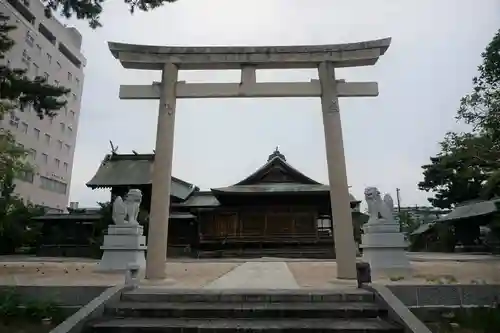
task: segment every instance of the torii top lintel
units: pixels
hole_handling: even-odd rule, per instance
[[[295,46],[236,46],[198,47],[179,47],[143,45],[109,42],[109,47],[114,57],[120,61],[125,69],[162,70],[164,63],[174,63],[181,69],[187,70],[194,69],[239,69],[243,66],[253,65],[259,68],[312,68],[317,67],[319,63],[326,61],[334,62],[336,67],[350,67],[374,65],[380,56],[386,52],[391,42],[391,38],[344,44]]]

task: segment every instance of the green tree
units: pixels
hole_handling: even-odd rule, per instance
[[[472,139],[453,133],[448,133],[445,139],[441,144],[441,152],[436,156],[430,158],[431,164],[422,165],[424,180],[418,183],[419,189],[429,192],[433,191],[435,196],[427,199],[434,207],[443,208],[450,208],[458,203],[470,200],[477,199],[482,193],[485,182],[488,178],[483,167],[473,156],[474,152],[468,148]]]
[[[495,35],[482,54],[482,63],[478,68],[478,76],[473,78],[473,91],[460,100],[460,105],[456,119],[472,126],[472,131],[468,133],[447,133],[444,140],[440,144],[440,151],[435,157],[431,157],[431,163],[423,166],[424,180],[418,184],[419,189],[434,192],[435,196],[429,200],[433,206],[441,208],[450,208],[458,203],[478,198],[487,199],[500,195],[500,29]]]
[[[47,17],[51,17],[52,13],[58,11],[67,18],[71,18],[74,14],[77,19],[83,19],[88,21],[90,27],[94,29],[102,26],[100,18],[103,8],[102,6],[107,0],[41,0],[44,5],[45,3],[45,13]],[[136,9],[147,12],[148,11],[162,6],[166,3],[172,3],[178,0],[123,0],[125,4],[129,5],[129,9],[132,14],[134,13]]]
[[[27,152],[17,143],[13,134],[8,131],[2,130],[0,136],[0,251],[5,252],[12,251],[23,243],[28,232],[29,215],[40,213],[31,204],[25,205],[23,201],[14,194],[15,184],[13,179],[32,176],[32,166],[28,163],[26,158]],[[46,116],[52,117],[56,116],[58,110],[67,104],[64,96],[70,91],[66,88],[52,86],[42,77],[28,78],[25,69],[11,68],[7,63],[0,66],[0,120],[9,113],[22,112],[31,107],[41,120]],[[9,35],[16,27],[9,23],[9,17],[0,12],[0,60],[4,59],[15,44]]]
[[[414,231],[421,225],[422,221],[421,221],[413,216],[408,212],[399,212],[398,215],[398,220],[401,227],[401,231],[406,235],[408,236]]]
[[[8,64],[0,65],[0,120],[9,113],[23,112],[28,108],[32,108],[42,120],[44,116],[54,117],[59,109],[66,105],[67,101],[63,97],[70,91],[63,87],[56,87],[48,84],[44,77],[37,77],[30,79],[26,74],[26,69],[21,69],[11,68]],[[4,182],[13,175],[15,178],[19,173],[26,172],[29,166],[26,162],[26,152],[17,145],[14,136],[8,131],[2,131],[0,134],[0,186],[14,186]],[[9,17],[0,12],[0,60],[5,59],[7,54],[15,44],[8,34],[17,28],[9,23]]]
[[[475,132],[490,135],[497,144],[500,139],[500,30],[498,30],[492,40],[481,55],[483,62],[478,68],[478,76],[473,78],[473,92],[462,98],[457,115],[457,119],[472,125]]]
[[[23,111],[30,106],[42,120],[44,116],[54,117],[57,111],[66,105],[67,101],[63,98],[70,90],[63,87],[57,87],[50,85],[44,77],[36,77],[32,79],[27,76],[25,69],[21,69],[11,68],[8,64],[0,65],[0,110],[4,116],[6,112],[18,110]],[[9,34],[18,27],[9,24],[9,17],[0,12],[0,59],[5,59],[7,54],[15,44]]]

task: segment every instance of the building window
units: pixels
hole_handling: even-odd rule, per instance
[[[12,127],[18,128],[19,126],[19,119],[20,121],[19,117],[18,117],[13,114],[11,114],[11,116],[9,117],[11,117],[9,122]]]
[[[51,64],[52,60],[52,56],[48,53],[47,54],[48,63]]]
[[[79,78],[75,78],[76,86],[79,87],[80,85],[80,79]]]
[[[66,126],[65,125],[62,121],[60,124],[60,129],[63,134],[65,131]]]
[[[48,162],[48,155],[46,153],[42,153],[41,158],[43,164],[47,164]]]
[[[69,163],[65,162],[63,164],[64,171],[67,172],[68,172],[68,164]]]
[[[29,66],[30,62],[30,58],[31,59],[28,54],[27,50],[23,50],[22,57],[22,62],[28,66]]]
[[[37,140],[39,140],[40,136],[40,130],[36,128],[34,128],[34,135]]]
[[[42,49],[40,45],[38,44],[36,45],[37,51],[37,52],[40,56],[42,53]]]
[[[67,127],[68,133],[68,137],[72,137],[73,133],[73,130],[71,126],[69,126]]]
[[[73,100],[76,101],[77,99],[77,97],[75,93],[72,93]]]
[[[69,154],[71,150],[71,146],[67,144],[65,144],[65,153],[69,155]]]
[[[63,141],[59,140],[58,141],[58,149],[61,150],[62,150],[63,145]]]
[[[33,63],[34,72],[34,76],[36,77],[39,76],[39,66],[37,64]]]
[[[60,167],[60,163],[61,161],[57,158],[55,158],[54,161],[54,163],[57,169],[61,168]]]
[[[61,194],[66,194],[67,190],[67,184],[61,182],[57,180],[48,178],[41,175],[40,180],[40,188],[53,192]]]
[[[317,220],[317,229],[319,233],[327,234],[328,235],[332,235],[332,231],[333,227],[332,224],[332,220],[328,217],[319,217]]]
[[[71,83],[72,79],[72,74],[73,73],[69,72],[68,71],[67,76],[68,81],[70,81]]]
[[[33,47],[34,43],[34,37],[32,36],[30,31],[27,31],[26,33],[25,40],[27,44],[31,47]]]
[[[72,110],[70,110],[70,115],[73,120],[75,117],[75,112]]]
[[[36,160],[37,152],[35,149],[30,149],[29,152],[29,156],[30,156],[32,160]]]
[[[45,143],[48,145],[50,145],[51,140],[51,136],[49,134],[45,134]]]
[[[22,122],[22,124],[20,125],[22,125],[21,129],[23,133],[27,134],[28,132],[28,124],[26,122]]]
[[[62,69],[62,67],[59,61],[57,61],[56,64],[57,64],[57,68],[58,70]]]
[[[22,171],[18,173],[16,178],[17,178],[22,181],[26,182],[33,183],[34,179],[34,175],[33,172],[29,171]]]

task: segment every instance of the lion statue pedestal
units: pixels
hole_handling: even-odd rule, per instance
[[[365,199],[368,205],[369,220],[363,227],[363,231],[361,248],[363,249],[363,260],[369,263],[373,276],[382,276],[389,277],[393,276],[404,277],[411,275],[411,267],[406,252],[407,245],[403,234],[400,230],[400,224],[394,219],[393,212],[393,200],[387,193],[382,201],[379,190],[373,187],[369,187],[365,189]]]
[[[103,254],[100,262],[97,268],[98,271],[125,271],[131,264],[144,269],[146,262],[145,258],[146,242],[146,238],[143,234],[143,228],[137,221],[142,194],[140,190],[132,189],[127,194],[124,202],[120,196],[115,198],[113,205],[113,218],[114,224],[109,226],[107,234],[104,237],[104,241],[101,247]]]

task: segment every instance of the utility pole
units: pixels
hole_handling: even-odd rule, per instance
[[[397,202],[398,216],[398,220],[400,228],[400,232],[403,232],[403,225],[401,219],[401,215],[400,196],[400,189],[398,188],[396,188],[396,196]]]
[[[398,213],[402,212],[401,211],[400,200],[400,189],[398,188],[396,188],[397,199],[397,203]]]

